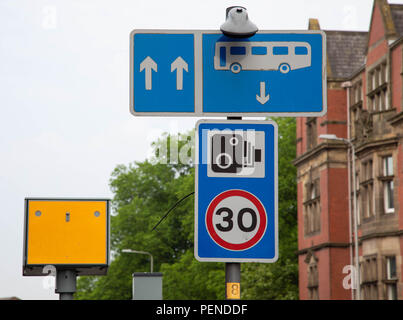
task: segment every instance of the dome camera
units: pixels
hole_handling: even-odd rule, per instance
[[[226,21],[221,25],[220,29],[223,33],[225,35],[229,37],[241,38],[245,38],[253,36],[258,30],[255,24],[249,20],[248,15],[246,8],[237,6],[227,8],[226,13]]]

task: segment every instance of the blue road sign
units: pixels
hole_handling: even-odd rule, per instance
[[[137,112],[194,112],[194,34],[135,34],[134,39],[136,47],[133,58],[134,74],[133,82],[135,111]]]
[[[131,102],[130,109],[134,115],[177,116],[320,116],[327,112],[326,61],[326,44],[325,33],[321,31],[260,31],[255,35],[246,39],[237,39],[224,36],[220,31],[162,30],[134,30],[131,34],[131,61],[130,72],[131,76],[130,91]]]
[[[237,121],[201,120],[197,123],[196,146],[195,214],[195,257],[200,261],[240,262],[276,262],[278,255],[277,188],[277,125],[270,121]]]

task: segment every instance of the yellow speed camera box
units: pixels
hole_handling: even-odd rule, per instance
[[[58,268],[76,270],[79,275],[99,275],[106,274],[109,263],[109,199],[52,199],[26,198],[25,203],[24,261],[23,266],[23,275],[44,276],[43,268],[48,265],[52,265]]]

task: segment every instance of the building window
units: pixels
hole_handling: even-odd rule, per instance
[[[361,108],[357,107],[353,109],[352,108],[351,119],[352,119],[351,124],[351,136],[354,138],[358,137],[357,136],[357,124],[359,123],[360,109]]]
[[[352,86],[350,92],[350,105],[353,106],[361,102],[362,102],[362,82],[360,81],[356,81]]]
[[[306,122],[307,130],[307,150],[310,150],[314,148],[317,144],[317,129],[316,118],[308,118]]]
[[[354,186],[356,189],[356,197],[357,215],[357,224],[360,225],[361,223],[361,205],[360,186],[360,176],[359,172],[356,172],[356,185]],[[354,195],[354,191],[352,191],[351,196],[351,208],[353,211],[354,213],[354,198],[353,200]],[[354,215],[353,218],[354,219],[355,219]]]
[[[320,192],[319,179],[317,179],[312,182],[308,182],[305,187],[305,191],[304,214],[304,231],[305,235],[307,235],[320,231],[320,214],[321,210],[320,205]]]
[[[372,179],[373,177],[373,164],[372,159],[363,163],[363,181],[368,181]]]
[[[387,256],[385,259],[385,265],[386,271],[384,283],[385,283],[386,293],[386,299],[389,300],[397,300],[397,281],[398,283],[396,264],[396,257],[394,256]]]
[[[359,123],[361,110],[362,108],[362,100],[363,95],[362,90],[362,81],[358,81],[354,83],[350,89],[350,98],[351,126],[351,135],[352,137],[356,137],[357,124]]]
[[[393,156],[387,156],[382,158],[382,174],[381,179],[383,183],[384,213],[388,214],[394,212],[394,184],[393,177],[394,179],[393,160]]]
[[[363,293],[363,298],[366,300],[378,300],[378,279],[377,260],[377,256],[371,256],[369,257],[364,257],[364,261],[361,264],[362,275],[361,282],[362,284],[361,288]]]
[[[361,211],[363,220],[368,219],[374,216],[374,198],[373,167],[372,159],[362,163],[362,177],[360,185],[361,187]]]
[[[383,166],[384,176],[393,176],[393,160],[392,156],[388,156],[383,158]]]
[[[384,90],[382,90],[381,103],[381,107],[382,109],[380,110],[388,110],[390,108],[389,106],[388,91],[387,86]]]
[[[389,103],[389,99],[387,77],[387,65],[385,61],[370,71],[368,75],[368,98],[369,104],[367,108],[370,112],[384,111],[390,109]]]
[[[319,280],[317,259],[312,253],[307,255],[305,262],[308,263],[308,286],[307,284],[308,292],[308,298],[311,300],[318,300],[319,298]]]

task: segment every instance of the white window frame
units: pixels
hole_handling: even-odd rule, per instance
[[[392,200],[393,204],[392,202],[393,207],[389,205],[391,205],[391,203],[389,203],[389,197],[392,196],[393,198],[394,189],[394,185],[393,180],[389,181],[385,181],[384,184],[384,207],[385,213],[389,214],[390,213],[394,213],[395,209],[394,208],[394,200]],[[392,193],[392,195],[389,194]]]
[[[386,280],[393,280],[397,281],[397,265],[396,256],[387,256],[386,259]],[[395,300],[399,297],[396,296],[398,295],[397,290],[397,282],[393,283],[387,283],[386,286],[386,298],[389,300]],[[392,277],[391,272],[391,259],[394,259],[395,271],[395,273]]]
[[[384,199],[384,212],[388,214],[390,213],[394,213],[395,209],[394,208],[394,183],[393,179],[391,180],[384,181],[383,185]],[[390,154],[390,156],[386,156],[382,158],[383,172],[383,176],[386,177],[392,176],[394,175],[393,166],[393,158]],[[392,199],[392,203],[393,207],[391,207],[389,201],[391,195]],[[390,196],[390,191],[392,193]]]
[[[387,280],[396,280],[397,278],[397,269],[396,260],[396,256],[387,256],[386,259],[386,267],[387,275],[386,273]],[[395,275],[392,276],[391,273],[391,259],[394,259],[395,271]]]

